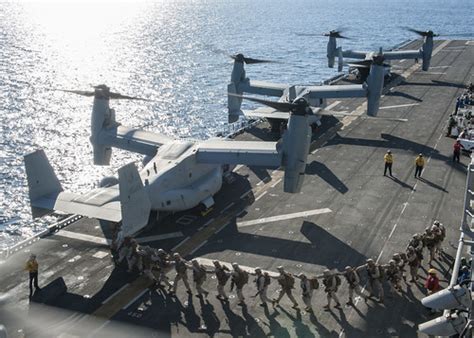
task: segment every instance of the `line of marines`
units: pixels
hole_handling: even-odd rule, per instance
[[[230,287],[231,293],[235,288],[237,297],[241,306],[245,306],[245,300],[242,290],[249,281],[252,274],[257,292],[252,298],[259,297],[261,301],[260,305],[266,307],[268,303],[276,306],[285,295],[290,299],[295,309],[299,308],[293,292],[297,278],[299,281],[302,298],[306,311],[312,311],[311,303],[314,291],[320,288],[321,283],[327,296],[327,304],[323,308],[329,312],[333,300],[337,309],[341,309],[341,304],[337,296],[337,292],[344,278],[348,286],[348,306],[354,305],[354,294],[365,300],[375,299],[382,304],[384,301],[383,281],[388,281],[390,295],[402,291],[402,280],[407,283],[406,269],[407,265],[411,278],[409,283],[416,283],[419,279],[418,271],[422,264],[424,249],[428,251],[428,265],[432,267],[432,261],[442,254],[442,244],[446,234],[445,227],[438,221],[434,221],[433,225],[427,228],[423,234],[414,234],[404,253],[395,253],[387,264],[381,264],[371,259],[367,259],[365,264],[356,267],[346,266],[344,271],[340,272],[327,269],[321,275],[309,276],[303,273],[296,275],[286,271],[282,265],[278,267],[278,274],[267,272],[258,267],[254,269],[244,269],[236,263],[232,263],[232,269],[218,261],[213,261],[214,268],[205,266],[195,259],[190,262],[184,259],[179,253],[169,254],[162,249],[155,249],[148,246],[141,246],[131,237],[124,238],[122,242],[116,246],[115,257],[116,264],[121,264],[126,260],[129,272],[135,269],[153,281],[153,287],[168,287],[168,292],[174,295],[181,280],[189,293],[193,294],[188,278],[188,270],[192,270],[193,281],[197,292],[197,297],[207,297],[210,293],[202,287],[209,274],[214,274],[217,281],[217,299],[227,303],[229,298],[224,288],[230,279]],[[275,299],[269,299],[267,293],[273,278],[281,286],[278,295]],[[366,288],[368,295],[361,286],[361,272],[365,272],[367,283]],[[170,282],[166,274],[175,269],[174,283]]]

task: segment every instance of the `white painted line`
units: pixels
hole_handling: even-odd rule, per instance
[[[250,190],[247,191],[240,196],[240,199],[242,199],[246,197],[246,196],[252,192],[251,188]]]
[[[214,267],[213,260],[205,258],[197,257],[196,259],[199,263],[204,265],[207,266]],[[253,274],[255,273],[255,269],[254,267],[244,266],[239,264],[239,267],[243,270],[248,272],[249,273]],[[226,266],[230,271],[234,271],[231,263],[222,261],[218,260],[222,266]],[[272,277],[278,277],[279,273],[267,270],[262,270],[262,272],[268,272],[268,274]]]
[[[109,255],[109,253],[104,251],[100,251],[96,252],[93,256],[95,258],[102,259],[107,256]]]
[[[430,66],[430,69],[441,68],[448,68],[452,66]]]
[[[106,320],[105,322],[96,329],[91,332],[87,337],[88,338],[93,338],[102,336],[106,336],[104,335],[96,335],[100,330],[104,329],[107,325],[111,323],[111,320]]]
[[[185,235],[180,231],[178,232],[176,232],[159,235],[152,236],[142,237],[136,239],[138,243],[144,243],[149,242],[162,240],[167,239],[181,237]]]
[[[172,248],[172,249],[170,250],[174,252],[178,247],[182,245],[190,239],[190,236],[188,236]]]
[[[320,149],[319,148],[315,149],[315,150],[310,153],[313,154],[314,154]]]
[[[215,233],[216,234],[217,234],[222,231],[225,227],[226,227],[231,223],[227,223],[225,224],[218,229]]]
[[[75,239],[87,242],[99,244],[103,245],[107,245],[111,243],[111,240],[106,239],[106,238],[88,235],[74,232],[65,230],[61,230],[55,234],[57,235],[68,238]]]
[[[323,109],[328,110],[329,110],[333,108],[342,102],[340,101],[336,101],[334,102],[328,106]]]
[[[277,185],[282,181],[282,178],[279,179],[273,184],[270,186],[273,188]]]
[[[237,227],[242,227],[266,223],[279,221],[292,219],[301,217],[305,217],[322,214],[331,212],[331,209],[327,208],[318,209],[301,212],[270,217],[257,219],[255,220],[241,222],[237,222]]]
[[[256,184],[258,186],[262,185],[264,182],[262,179],[261,181]]]
[[[222,214],[223,213],[232,207],[232,206],[236,203],[232,202],[223,209],[222,209],[220,213]]]
[[[474,40],[468,40],[470,41],[466,41],[465,45],[474,45]]]
[[[278,169],[274,169],[276,170],[273,170],[271,174],[273,175],[277,173],[278,172],[280,171]]]
[[[208,226],[210,224],[214,221],[214,218],[212,218],[206,222],[203,226],[204,227]]]
[[[433,72],[425,71],[421,71],[417,73],[421,74],[434,75],[443,75],[447,73],[445,72]]]
[[[149,289],[146,289],[141,292],[126,305],[122,308],[122,310],[126,310],[129,307],[144,295],[148,290]]]
[[[236,215],[238,217],[245,213],[246,211],[247,210],[243,210]]]
[[[413,103],[409,104],[405,104],[389,106],[381,107],[378,109],[389,109],[405,107],[414,106],[419,105],[419,103]]]
[[[104,304],[111,300],[113,298],[119,293],[126,288],[129,284],[130,283],[127,283],[124,285],[119,289],[115,292],[102,302],[102,304]]]
[[[402,63],[406,61],[406,60],[407,59],[403,59],[398,62]]]
[[[461,52],[466,50],[464,49],[448,49],[449,47],[446,49],[441,51],[446,52]]]
[[[267,191],[264,191],[262,194],[255,198],[255,201],[257,201],[263,197],[263,196],[267,194]]]
[[[191,251],[189,255],[192,255],[205,245],[208,241],[209,240],[206,240],[203,242],[198,246]]]
[[[240,164],[236,166],[233,170],[235,172],[236,172],[241,169],[244,165]]]

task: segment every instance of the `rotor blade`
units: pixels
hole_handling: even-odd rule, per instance
[[[248,64],[266,63],[277,63],[277,61],[267,60],[261,59],[257,59],[245,57],[244,60],[245,63]]]
[[[417,34],[421,36],[424,36],[426,33],[422,31],[418,30],[408,27],[402,26],[402,28],[409,31]]]
[[[138,97],[134,97],[125,95],[123,95],[119,93],[110,92],[109,98],[114,99],[123,99],[136,100],[147,101],[151,101],[153,100]]]
[[[325,34],[311,33],[294,33],[298,36],[303,36],[314,37],[318,37],[325,36]]]
[[[229,93],[228,95],[238,97],[244,99],[262,104],[270,107],[282,112],[288,112],[292,109],[296,107],[297,107],[297,105],[292,103],[286,102],[279,102],[261,99],[252,97],[244,96],[236,94]]]
[[[95,92],[91,91],[72,90],[57,89],[53,89],[55,90],[64,92],[73,93],[75,94],[89,97],[94,96]]]

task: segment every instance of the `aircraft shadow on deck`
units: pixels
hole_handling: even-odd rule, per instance
[[[419,86],[440,87],[447,87],[462,88],[466,88],[466,84],[465,84],[458,82],[443,81],[439,80],[434,80],[434,79],[430,81],[432,82],[411,82],[405,81],[400,84],[401,85]]]
[[[451,156],[447,156],[440,153],[438,150],[423,144],[418,143],[413,141],[388,134],[382,133],[381,136],[382,140],[355,138],[344,137],[337,133],[334,137],[327,142],[324,146],[328,146],[341,144],[372,147],[390,149],[398,149],[411,152],[414,155],[421,153],[426,157],[428,157],[451,164],[453,163]],[[454,169],[466,173],[466,167],[462,165],[453,165]]]
[[[342,194],[347,193],[349,189],[325,164],[317,161],[314,161],[306,166],[306,175],[317,175],[336,190]]]
[[[423,102],[423,100],[419,98],[409,94],[398,91],[392,91],[385,94],[385,96],[394,97],[401,97],[406,98],[413,101],[419,102]]]
[[[306,221],[302,221],[300,231],[306,238],[310,242],[304,242],[243,232],[240,231],[235,220],[218,235],[224,240],[220,241],[213,240],[207,245],[197,251],[195,255],[200,256],[220,251],[230,250],[278,259],[282,259],[324,266],[330,269],[337,269],[342,271],[346,265],[363,264],[367,257],[314,223]],[[271,224],[267,226],[283,227],[284,225]],[[263,225],[256,225],[257,228]]]

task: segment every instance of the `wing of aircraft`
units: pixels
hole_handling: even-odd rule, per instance
[[[342,52],[342,56],[346,58],[352,58],[361,59],[365,59],[366,57],[370,52],[361,51],[343,50]]]
[[[200,144],[197,154],[197,161],[201,163],[220,164],[242,164],[254,166],[277,167],[281,165],[281,154],[277,148],[277,142],[243,141],[208,140]]]
[[[401,50],[399,51],[388,51],[383,53],[384,59],[387,60],[410,59],[422,58],[423,56],[421,52],[417,50]]]

